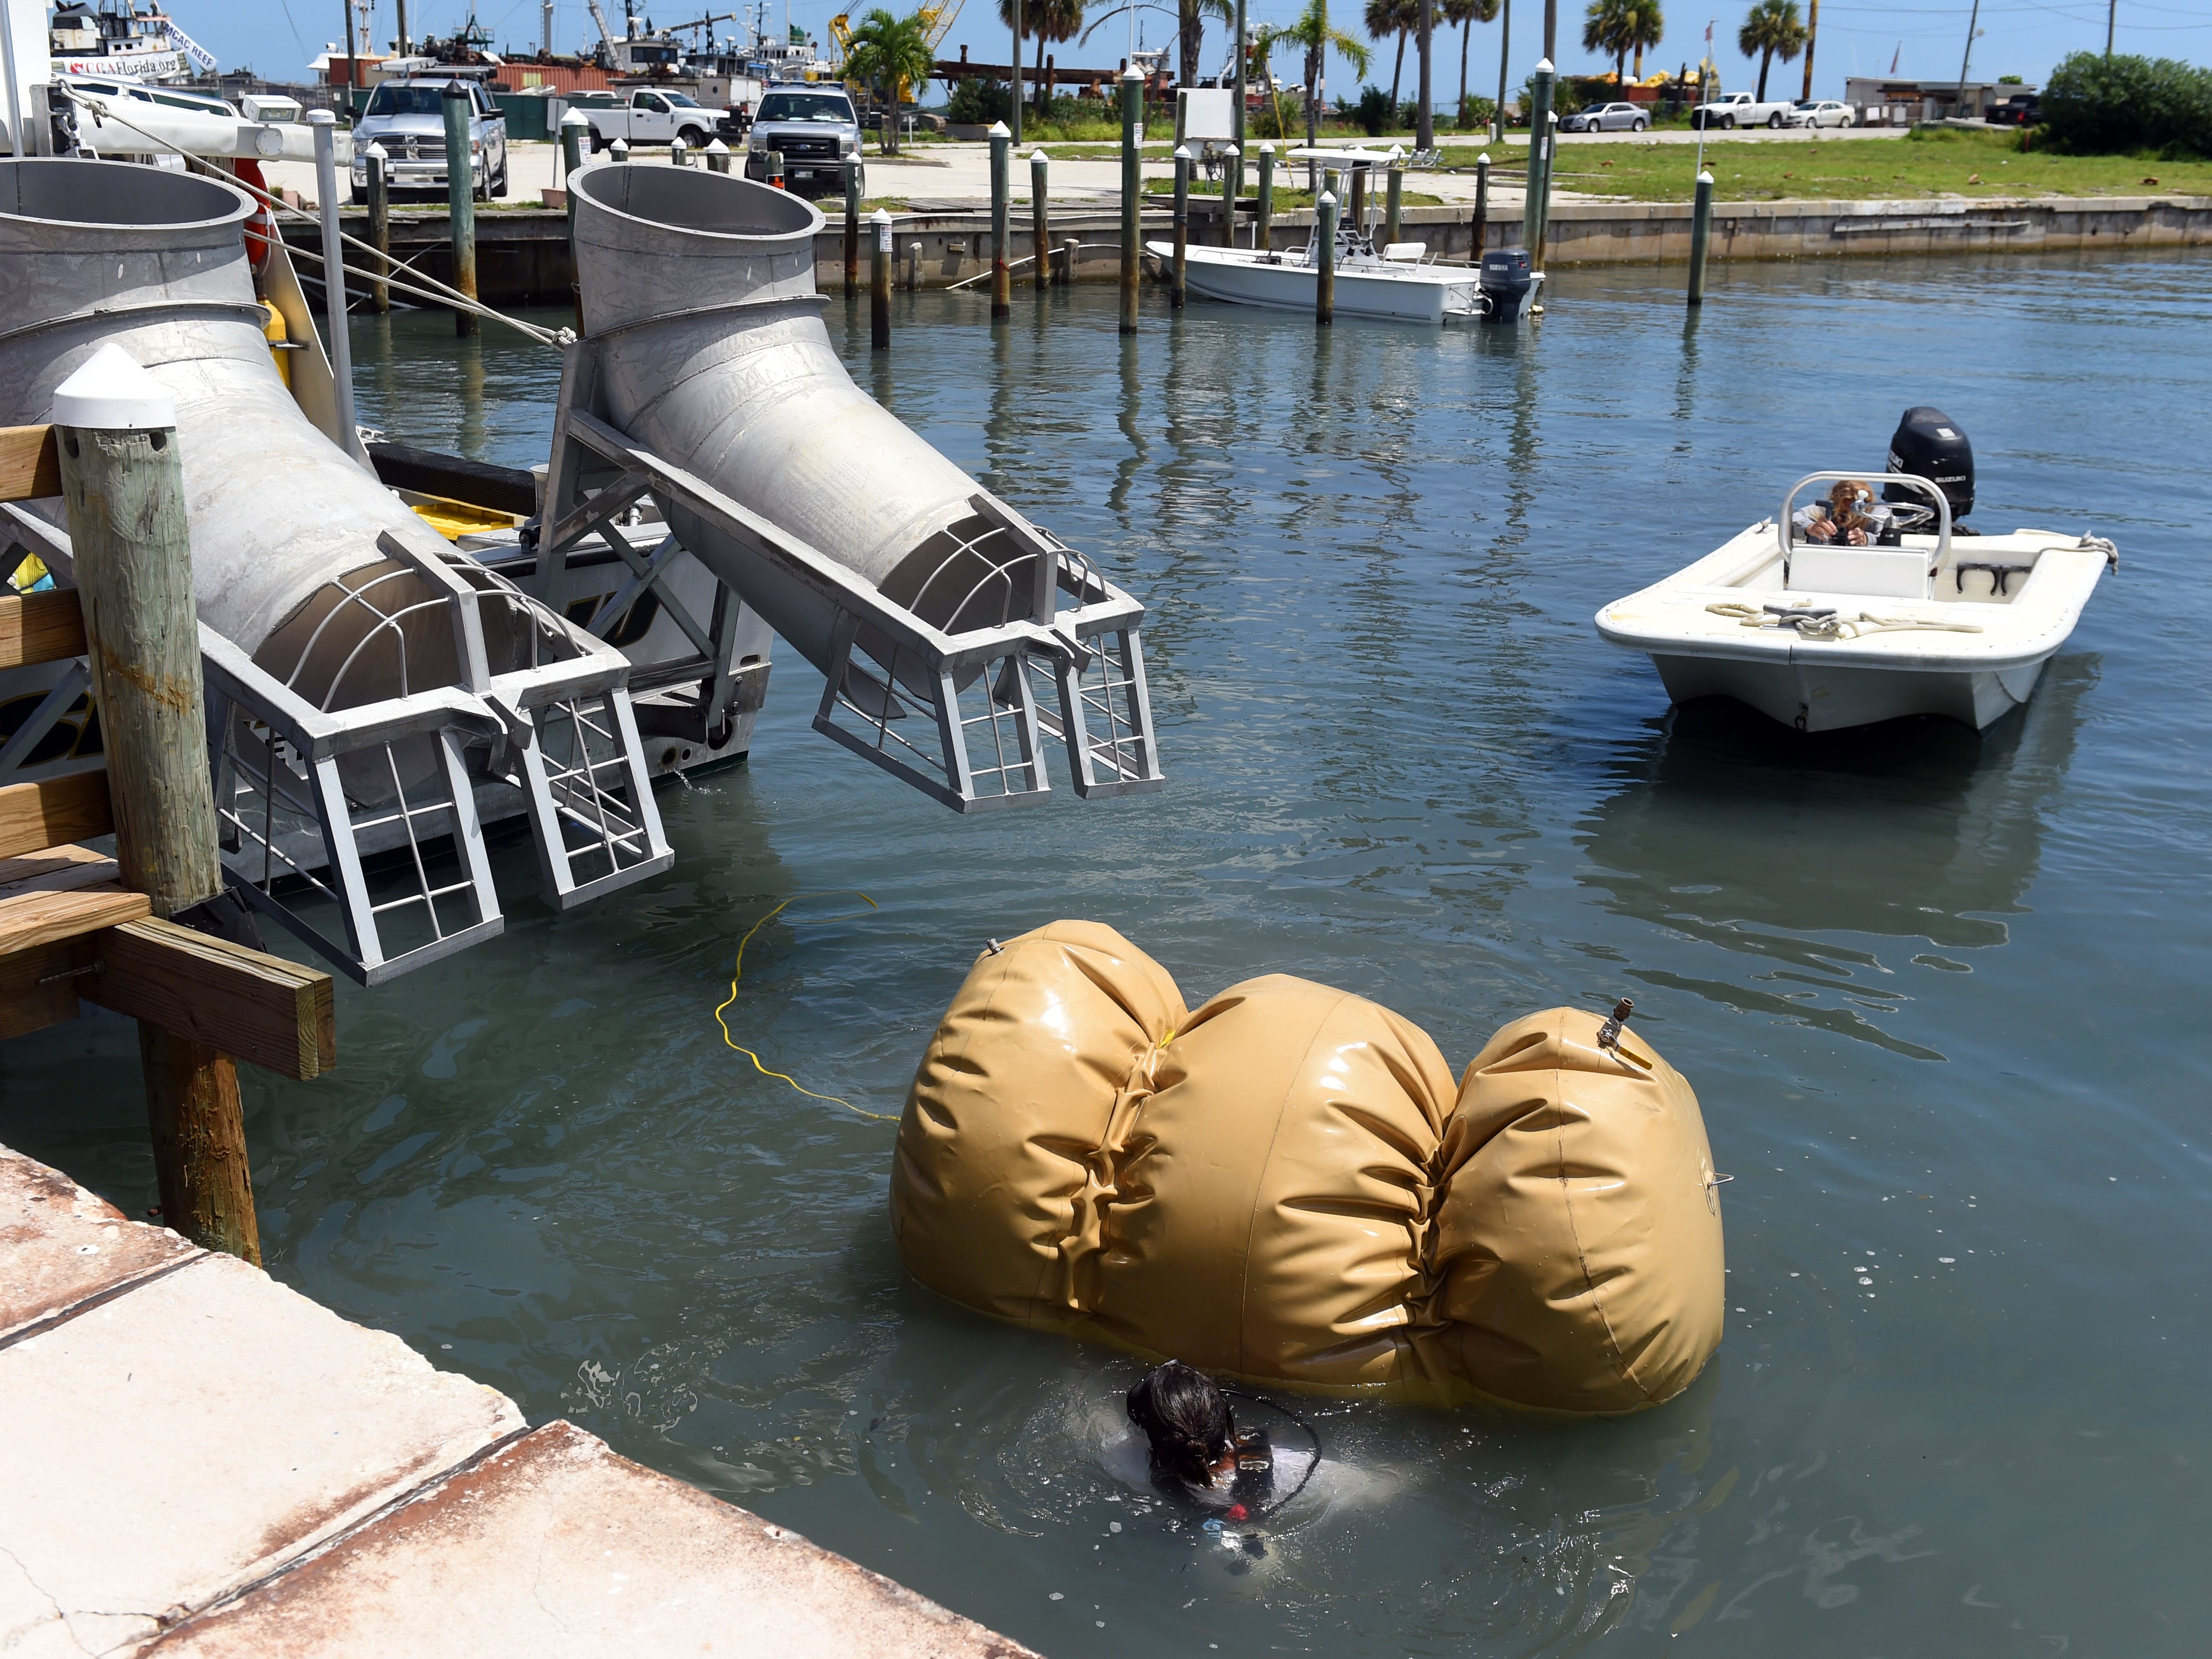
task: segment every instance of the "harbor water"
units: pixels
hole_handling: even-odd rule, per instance
[[[1438,331],[1146,301],[1144,333],[1118,339],[1110,288],[1016,294],[1013,322],[993,331],[981,294],[897,295],[895,350],[871,359],[865,301],[828,312],[856,378],[975,476],[1143,597],[1167,793],[958,818],[810,732],[820,678],[782,650],[749,762],[662,794],[677,866],[646,888],[560,916],[535,900],[527,842],[504,848],[505,937],[370,993],[339,984],[337,1072],[307,1085],[246,1076],[247,1124],[270,1270],[302,1291],[656,1468],[751,1508],[1050,1655],[1528,1655],[1577,1652],[1856,1655],[2190,1654],[2212,1615],[2205,1261],[2212,1256],[2206,984],[2212,980],[2211,592],[2203,573],[2212,309],[2201,260],[2028,258],[1729,268],[1686,322],[1676,270],[1565,271],[1539,326]],[[1108,1467],[1128,1358],[971,1317],[905,1279],[885,1225],[891,1122],[930,1030],[982,944],[1063,916],[1110,922],[1170,968],[1190,1000],[1275,969],[1358,990],[1425,1025],[1455,1066],[1521,1012],[1634,996],[1638,1028],[1696,1085],[1720,1170],[1730,1269],[1725,1344],[1685,1397],[1625,1421],[1291,1401],[1326,1456],[1315,1487],[1254,1544],[1226,1543]],[[1975,523],[2109,534],[2122,553],[2027,710],[1982,734],[1931,720],[1808,739],[1725,706],[1670,711],[1650,665],[1598,641],[1591,613],[1774,511],[1788,483],[1818,468],[1876,470],[1903,408],[1936,404],[1972,437],[1981,472]],[[558,360],[497,330],[457,346],[442,316],[357,322],[362,416],[400,441],[522,465],[544,459]],[[131,1027],[108,1017],[57,1028],[0,1052],[0,1137],[141,1213],[155,1201]]]

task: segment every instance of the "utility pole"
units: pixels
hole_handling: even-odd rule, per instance
[[[2107,39],[2104,54],[2107,59],[2112,55],[2116,18],[2117,0],[2108,0]]]
[[[1979,0],[1973,0],[1958,86],[1954,99],[1954,118],[1965,119],[1965,90],[1972,48],[1977,32]]]
[[[1420,0],[1419,23],[1418,109],[1416,129],[1416,149],[1425,150],[1434,147],[1434,133],[1431,77],[1434,0]]]

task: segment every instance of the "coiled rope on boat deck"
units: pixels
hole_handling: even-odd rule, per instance
[[[714,1017],[728,1047],[746,1055],[762,1074],[782,1080],[804,1096],[839,1104],[866,1119],[896,1122],[898,1117],[860,1108],[846,1099],[811,1091],[788,1074],[767,1067],[756,1051],[734,1041],[722,1016],[737,999],[744,955],[754,935],[792,904],[804,898],[850,894],[860,898],[872,911],[880,908],[876,901],[860,890],[826,890],[792,895],[755,921],[742,938],[736,954],[729,995],[714,1010]],[[849,912],[832,916],[801,919],[793,925],[824,924],[862,915],[864,912]]]
[[[1832,609],[1786,608],[1766,605],[1758,608],[1739,602],[1721,602],[1706,605],[1707,613],[1735,618],[1745,628],[1793,630],[1803,640],[1845,641],[1879,632],[1925,630],[1978,634],[1985,630],[1979,624],[1898,617],[1883,617],[1863,612],[1852,618],[1843,617]]]

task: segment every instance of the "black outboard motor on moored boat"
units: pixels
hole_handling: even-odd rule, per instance
[[[1940,488],[1947,497],[1956,534],[1972,534],[1956,523],[1972,513],[1974,501],[1974,464],[1971,443],[1961,429],[1942,411],[1928,405],[1907,409],[1890,442],[1887,471],[1926,478]],[[1885,486],[1882,497],[1886,501],[1929,506],[1925,495],[1893,482]]]
[[[1493,322],[1519,321],[1526,313],[1535,282],[1528,250],[1515,248],[1484,252],[1480,266],[1479,286],[1486,303],[1484,319]]]

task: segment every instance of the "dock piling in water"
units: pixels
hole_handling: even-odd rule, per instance
[[[1255,219],[1253,247],[1263,252],[1271,249],[1275,151],[1273,143],[1263,142],[1260,148]]]
[[[1133,63],[1124,70],[1122,79],[1121,216],[1119,330],[1123,334],[1134,334],[1138,327],[1139,272],[1141,195],[1139,137],[1142,118],[1143,79]]]
[[[1316,203],[1317,221],[1316,232],[1319,257],[1316,307],[1316,325],[1326,327],[1333,325],[1334,291],[1335,268],[1335,240],[1338,221],[1338,204],[1334,193],[1325,190]]]
[[[994,123],[988,133],[990,203],[992,232],[991,317],[994,322],[1011,317],[1009,252],[1012,132],[1004,122]]]
[[[611,161],[617,165],[626,163],[629,158],[629,147],[626,139],[618,137],[611,142],[609,154]]]
[[[376,250],[369,287],[369,304],[374,312],[383,314],[390,311],[390,288],[386,280],[391,268],[390,252],[391,245],[389,189],[386,167],[386,156],[380,145],[372,141],[364,153],[367,173],[368,240]]]
[[[1050,258],[1051,246],[1048,186],[1048,158],[1041,148],[1030,157],[1031,187],[1031,224],[1034,288],[1039,292],[1046,290],[1053,280]]]
[[[678,167],[689,166],[689,155],[687,143],[679,136],[672,141],[669,159],[672,165]]]
[[[1072,284],[1080,244],[1077,239],[1072,237],[1064,240],[1061,246],[1061,256],[1056,280],[1062,284]]]
[[[706,167],[717,173],[726,175],[730,172],[731,155],[729,148],[720,137],[710,139],[701,153]]]
[[[1696,181],[1686,303],[1689,307],[1700,307],[1703,302],[1712,214],[1714,175],[1709,169],[1699,173]]]
[[[1243,177],[1242,145],[1232,143],[1228,149],[1224,167],[1220,246],[1226,248],[1234,246],[1234,224],[1237,204],[1241,197]]]
[[[872,272],[871,307],[871,343],[872,350],[887,350],[890,343],[890,304],[893,247],[892,224],[889,210],[879,208],[869,221],[874,233]]]
[[[1386,198],[1384,221],[1384,240],[1386,246],[1400,242],[1402,220],[1404,165],[1402,150],[1394,145],[1389,161],[1386,175]]]
[[[153,376],[108,347],[55,393],[59,464],[95,705],[100,710],[120,874],[126,887],[145,893],[154,916],[165,921],[223,894],[185,499],[173,401]],[[163,1218],[186,1237],[258,1265],[261,1259],[234,1060],[228,1055],[142,1018],[138,1033]]]
[[[1486,248],[1490,176],[1492,164],[1489,153],[1486,150],[1480,154],[1476,164],[1476,192],[1471,234],[1471,249],[1470,264],[1479,266]]]
[[[443,88],[442,101],[446,147],[449,228],[453,249],[453,287],[472,301],[478,295],[474,216],[474,173],[470,142],[471,102],[469,93],[456,82]],[[456,337],[475,337],[480,331],[479,319],[472,309],[455,308]]]
[[[859,291],[858,269],[861,198],[861,163],[857,157],[847,159],[842,168],[844,201],[844,291],[848,299]]]
[[[1174,154],[1173,254],[1170,289],[1170,307],[1180,311],[1185,304],[1188,261],[1189,188],[1192,157],[1187,147],[1179,145]]]
[[[1548,171],[1547,138],[1549,135],[1555,73],[1549,58],[1540,59],[1529,77],[1531,101],[1528,152],[1526,166],[1522,246],[1530,251],[1533,263],[1539,247],[1545,176]]]

